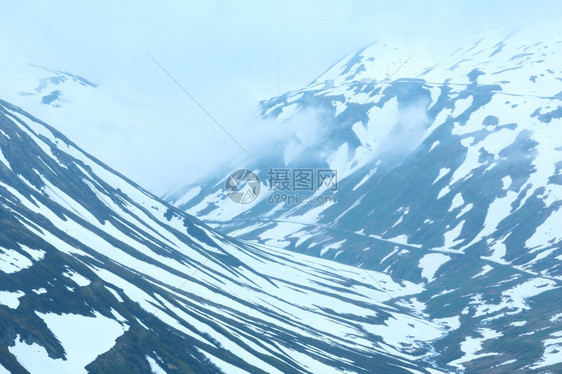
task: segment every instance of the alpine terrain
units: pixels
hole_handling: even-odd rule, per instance
[[[249,204],[240,204],[228,198],[224,180],[230,171],[197,184],[188,185],[163,196],[167,201],[231,236],[336,261],[387,274],[398,282],[409,282],[423,288],[419,293],[392,298],[395,302],[426,321],[448,321],[448,335],[430,342],[435,364],[448,372],[545,373],[562,372],[562,101],[562,33],[542,35],[540,41],[522,31],[507,38],[486,37],[437,59],[409,46],[375,43],[343,58],[306,87],[263,102],[256,120],[282,128],[303,123],[294,136],[268,146],[272,150],[241,166],[254,171],[262,183],[260,194]],[[287,171],[328,169],[337,171],[337,188],[322,186],[310,192],[297,192],[306,199],[292,203],[278,193],[296,194],[271,185],[272,171],[283,168]],[[311,135],[305,121],[322,124]]]
[[[453,307],[442,311],[443,318],[431,318],[416,311],[417,304],[407,302],[428,293],[423,283],[402,280],[380,272],[365,270],[219,234],[202,222],[154,196],[89,155],[55,129],[13,105],[0,100],[0,373],[244,373],[441,373],[450,370],[439,364],[442,347],[452,345],[461,320]],[[555,285],[555,281],[533,281],[545,296]],[[527,308],[523,297],[516,306],[526,312]],[[481,328],[485,337],[493,333],[493,328]],[[550,364],[539,360],[536,365]]]

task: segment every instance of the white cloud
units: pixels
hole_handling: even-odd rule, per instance
[[[533,26],[539,34],[557,14],[548,10],[559,8],[556,1],[517,2],[502,0],[487,5],[485,10],[479,2],[449,1],[372,2],[367,0],[344,2],[308,1],[177,1],[156,2],[142,1],[103,2],[93,1],[35,1],[5,3],[0,18],[0,50],[4,57],[20,53],[39,63],[64,69],[83,76],[97,83],[105,95],[105,99],[86,98],[58,117],[35,112],[66,133],[84,148],[140,183],[157,192],[177,183],[193,182],[207,171],[237,162],[247,156],[146,56],[148,51],[231,133],[252,148],[266,139],[287,138],[276,129],[272,135],[263,131],[245,132],[245,120],[253,115],[257,101],[286,91],[303,87],[342,56],[375,40],[412,42],[420,49],[436,53],[438,45],[472,43],[475,34],[494,30],[502,34],[522,26]],[[0,98],[6,98],[21,90],[19,81],[12,79],[10,71],[1,71]],[[293,158],[310,139],[311,133],[300,132],[290,143],[287,160]],[[137,103],[144,110],[121,113],[109,102],[118,96],[122,102]],[[71,120],[80,127],[70,127]]]

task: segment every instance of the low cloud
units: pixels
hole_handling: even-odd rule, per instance
[[[270,119],[264,119],[256,121],[252,124],[251,131],[253,138],[249,139],[249,147],[258,157],[275,158],[277,162],[281,162],[284,164],[278,166],[287,166],[292,163],[296,163],[303,157],[310,154],[310,151],[328,136],[329,131],[332,127],[330,117],[325,109],[314,107],[310,107],[305,109],[299,110],[293,115],[285,120],[281,121]]]
[[[396,156],[404,156],[410,154],[419,144],[423,140],[423,136],[427,128],[430,124],[430,120],[427,114],[429,100],[424,98],[406,106],[399,107],[399,115],[396,123],[393,129],[384,140],[384,146],[382,150],[385,153]]]

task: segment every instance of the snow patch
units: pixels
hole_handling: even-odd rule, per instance
[[[6,291],[0,291],[0,305],[4,305],[12,309],[17,309],[19,305],[19,298],[20,298],[25,295],[25,293],[21,291],[12,292]]]
[[[482,276],[486,274],[495,268],[491,267],[493,266],[488,265],[484,265],[482,268],[481,272],[478,273],[471,278],[473,279]]]
[[[452,257],[439,253],[432,253],[426,255],[419,260],[418,267],[422,269],[421,276],[427,279],[428,283],[432,282],[435,278],[434,277],[436,273],[440,266],[449,261]]]
[[[49,356],[44,348],[36,343],[29,345],[17,338],[14,347],[8,347],[10,351],[26,369],[32,373],[87,373],[85,366],[95,360],[97,356],[108,351],[114,346],[116,339],[129,329],[128,325],[124,326],[112,319],[95,312],[94,317],[72,314],[65,314],[59,315],[51,313],[44,314],[35,312],[43,320],[65,349],[66,354],[65,358],[54,359]]]
[[[454,366],[462,370],[464,365],[463,364],[483,357],[497,355],[497,353],[490,352],[486,353],[479,353],[483,350],[482,343],[488,340],[497,338],[502,336],[502,334],[488,328],[482,328],[478,330],[478,331],[482,338],[467,337],[460,345],[460,349],[465,354],[460,358],[450,362],[449,361],[449,365]]]
[[[83,287],[88,286],[91,282],[90,280],[76,272],[72,270],[69,270],[62,274],[64,275],[64,276],[69,278],[81,287]]]
[[[448,211],[450,212],[456,208],[460,207],[460,206],[464,205],[464,200],[461,193],[457,193],[454,197],[452,201],[451,206]]]
[[[150,366],[152,374],[167,374],[154,359],[149,356],[146,356],[146,358]]]
[[[437,182],[451,171],[451,169],[449,168],[441,168],[438,175],[434,181],[433,181],[432,185],[436,183]]]

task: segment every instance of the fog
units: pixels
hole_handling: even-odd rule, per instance
[[[263,1],[166,1],[158,2],[136,1],[109,2],[89,1],[36,1],[5,3],[0,17],[1,57],[32,62],[77,73],[98,84],[96,97],[76,98],[57,112],[32,113],[58,128],[89,152],[154,192],[159,193],[178,185],[191,183],[224,166],[246,163],[250,157],[183,92],[147,54],[151,55],[241,144],[258,155],[267,144],[280,145],[280,139],[287,139],[290,148],[281,150],[287,162],[295,159],[324,132],[316,113],[306,113],[280,130],[270,124],[248,122],[256,112],[259,101],[305,86],[341,57],[373,41],[413,43],[421,50],[437,54],[442,46],[471,44],[477,36],[492,33],[509,34],[523,27],[534,27],[540,34],[542,25],[558,17],[556,1],[435,2],[431,1],[384,2],[380,1],[287,1],[283,2]],[[22,91],[21,82],[8,70],[3,68],[0,98],[16,97],[15,93]],[[418,123],[408,118],[407,123]]]

